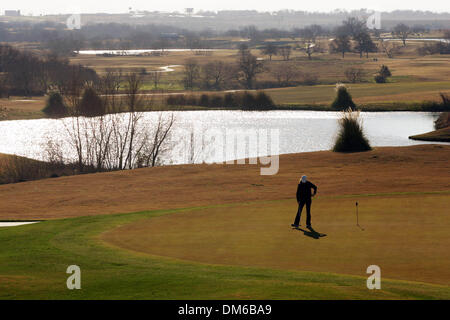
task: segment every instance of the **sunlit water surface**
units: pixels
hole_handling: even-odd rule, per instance
[[[327,150],[331,148],[337,133],[340,113],[336,112],[310,111],[268,111],[264,112],[230,111],[218,111],[211,111],[146,112],[143,116],[143,124],[150,127],[155,124],[160,114],[167,117],[173,112],[176,120],[171,139],[173,145],[178,145],[177,151],[165,154],[163,164],[177,164],[194,162],[211,161],[222,161],[268,154],[280,154]],[[372,146],[403,146],[428,143],[407,139],[411,135],[433,131],[433,122],[438,117],[438,113],[425,112],[362,112],[361,117],[366,134]],[[37,120],[0,121],[0,152],[25,156],[37,159],[45,159],[44,150],[49,137],[62,138],[67,134],[66,129],[61,120],[41,119]],[[246,143],[245,151],[236,147],[232,152],[211,152],[211,148],[226,150],[226,134],[237,130],[243,130],[248,133],[255,133],[257,137],[269,137],[267,141],[276,142],[266,149],[258,147],[258,143]],[[187,150],[191,137],[195,137],[197,146],[196,157],[190,157],[185,155],[193,152]],[[70,149],[66,144],[66,156],[72,157]],[[212,133],[222,136],[211,139]],[[209,154],[207,156],[197,156],[201,153]],[[66,124],[71,119],[65,118]],[[189,132],[197,132],[191,136]],[[270,138],[270,132],[275,135]]]

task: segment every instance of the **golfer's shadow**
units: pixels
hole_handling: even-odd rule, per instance
[[[328,236],[326,234],[320,233],[316,231],[311,227],[307,229],[303,229],[299,227],[295,228],[295,227],[292,228],[303,232],[305,236],[307,236],[315,239],[319,239],[322,237]]]

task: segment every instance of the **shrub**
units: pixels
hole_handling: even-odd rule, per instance
[[[256,104],[256,100],[255,96],[248,92],[245,92],[241,94],[240,105],[244,110],[255,110],[257,106]]]
[[[344,74],[348,81],[352,83],[362,82],[365,74],[364,70],[360,68],[355,68],[351,67],[346,69]]]
[[[348,108],[355,109],[356,107],[355,103],[353,102],[352,98],[345,85],[337,83],[336,88],[337,94],[335,100],[332,102],[331,107],[335,109],[344,110]]]
[[[166,103],[169,105],[174,105],[181,104],[179,103],[181,99],[180,100],[179,96],[183,98],[183,100],[185,96],[183,95],[169,95],[166,99]]]
[[[210,100],[208,95],[206,94],[202,94],[200,97],[200,99],[198,103],[201,106],[208,107],[210,104]]]
[[[435,122],[435,129],[440,129],[445,128],[450,126],[450,112],[442,112],[439,117]]]
[[[375,75],[374,78],[375,82],[378,83],[386,83],[386,79],[387,81],[386,77],[383,76],[378,74],[379,75]]]
[[[223,96],[219,95],[213,95],[203,94],[199,97],[193,96],[177,95],[173,95],[166,98],[166,104],[171,105],[201,106],[213,108],[240,108],[244,110],[266,110],[271,108],[275,105],[271,97],[260,90],[256,95],[248,92],[232,93],[228,93]]]
[[[237,103],[235,98],[235,94],[231,93],[226,93],[224,97],[224,103],[223,101],[224,107],[229,108],[236,106]]]
[[[238,105],[244,110],[266,110],[270,109],[274,107],[274,103],[270,96],[265,93],[261,91],[254,95],[254,94],[247,92],[245,92],[237,96]]]
[[[380,68],[380,71],[379,69],[378,74],[386,78],[391,77],[389,76],[393,76],[392,75],[388,67],[384,65],[383,64]]]
[[[68,113],[67,107],[64,104],[62,96],[58,93],[57,92],[50,94],[50,95],[47,100],[46,106],[45,107],[42,111],[48,116],[53,117],[62,117],[67,115]]]
[[[339,120],[339,131],[333,149],[334,152],[358,152],[371,150],[371,148],[367,138],[365,136],[363,131],[362,124],[359,117],[359,112],[353,112],[350,108],[343,112],[342,116]]]
[[[77,111],[78,111],[78,115],[91,117],[104,115],[106,113],[105,106],[104,102],[94,89],[88,86],[85,90]]]
[[[446,112],[450,111],[450,98],[447,94],[441,93],[440,92],[440,96],[442,101],[441,102],[431,101],[424,101],[422,104],[422,110],[427,111],[442,111]]]
[[[269,109],[273,107],[274,105],[274,103],[271,97],[262,91],[257,93],[255,100],[256,107],[259,109]]]
[[[220,108],[224,106],[224,100],[222,96],[215,95],[211,97],[210,102],[210,107],[215,107]]]
[[[380,68],[380,69],[376,75],[375,74],[374,79],[376,83],[386,83],[388,77],[392,76],[392,75],[388,67],[384,65],[383,64]]]
[[[191,95],[187,96],[185,101],[185,105],[192,106],[200,105],[199,104],[199,102],[196,96],[194,95]]]

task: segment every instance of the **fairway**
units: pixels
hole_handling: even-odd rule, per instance
[[[404,102],[414,102],[418,104],[425,100],[435,100],[439,99],[439,92],[449,93],[450,81],[441,82],[405,82],[381,84],[368,83],[362,84],[349,84],[349,90],[357,103],[365,104],[370,103],[395,102],[399,103]],[[307,103],[330,104],[335,95],[335,85],[317,85],[315,86],[304,86],[285,88],[269,89],[265,91],[274,99],[274,102],[281,105],[286,104]]]
[[[348,274],[364,276],[369,265],[380,265],[383,277],[450,285],[450,258],[448,254],[450,243],[450,213],[448,209],[450,193],[426,194],[331,197],[320,198],[313,201],[313,226],[316,231],[327,235],[319,239],[304,227],[305,216],[302,217],[301,231],[290,228],[296,212],[296,201],[280,201],[205,209],[169,215],[122,226],[105,234],[103,238],[114,245],[136,251],[194,261],[216,264],[265,267],[281,269]],[[355,200],[359,202],[360,222],[365,232],[356,227]]]
[[[163,257],[121,249],[102,240],[104,234],[119,227],[137,223],[148,225],[148,221],[161,219],[166,216],[191,215],[195,222],[197,209],[200,215],[213,208],[202,207],[179,210],[169,210],[61,219],[17,227],[0,229],[0,241],[3,245],[0,256],[0,299],[450,299],[450,289],[448,285],[388,279],[384,277],[382,281],[382,290],[368,290],[366,286],[367,275],[358,276],[325,272],[314,272],[273,268],[218,265]],[[80,266],[82,274],[82,290],[66,290],[66,268],[73,264]],[[283,232],[295,239],[307,239],[299,232],[291,229],[283,223]],[[335,237],[331,228],[329,234],[320,240],[308,239],[318,245],[327,238]],[[233,210],[232,206],[220,206],[219,211]],[[295,247],[297,256],[302,256],[300,249]],[[278,206],[274,201],[269,207]],[[261,231],[256,225],[255,231]],[[179,226],[180,231],[185,226]]]

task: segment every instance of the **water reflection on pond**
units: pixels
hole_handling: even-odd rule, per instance
[[[277,130],[279,142],[277,149],[268,152],[272,154],[281,154],[325,150],[330,149],[337,132],[337,120],[341,114],[334,112],[304,111],[270,111],[264,112],[218,111],[192,111],[162,112],[162,114],[174,114],[176,121],[172,136],[173,142],[190,139],[185,135],[195,128],[199,133],[212,132],[223,132],[224,136],[227,130],[248,130],[256,132],[266,132],[263,130]],[[361,113],[365,131],[372,146],[402,146],[427,143],[408,139],[408,136],[433,130],[433,122],[437,117],[439,113],[423,112],[378,112],[376,113]],[[65,135],[65,128],[60,120],[41,119],[37,120],[26,120],[4,121],[0,122],[0,152],[25,156],[38,159],[43,159],[43,147],[48,136],[59,137]],[[257,146],[249,145],[247,150],[243,153],[238,151],[232,155],[215,154],[212,160],[217,161],[234,159],[258,155]],[[172,163],[176,164],[190,162],[178,154],[167,154],[164,163]],[[143,117],[143,122],[149,126],[157,120],[160,112],[146,112]],[[213,144],[222,144],[225,142],[217,140]]]

